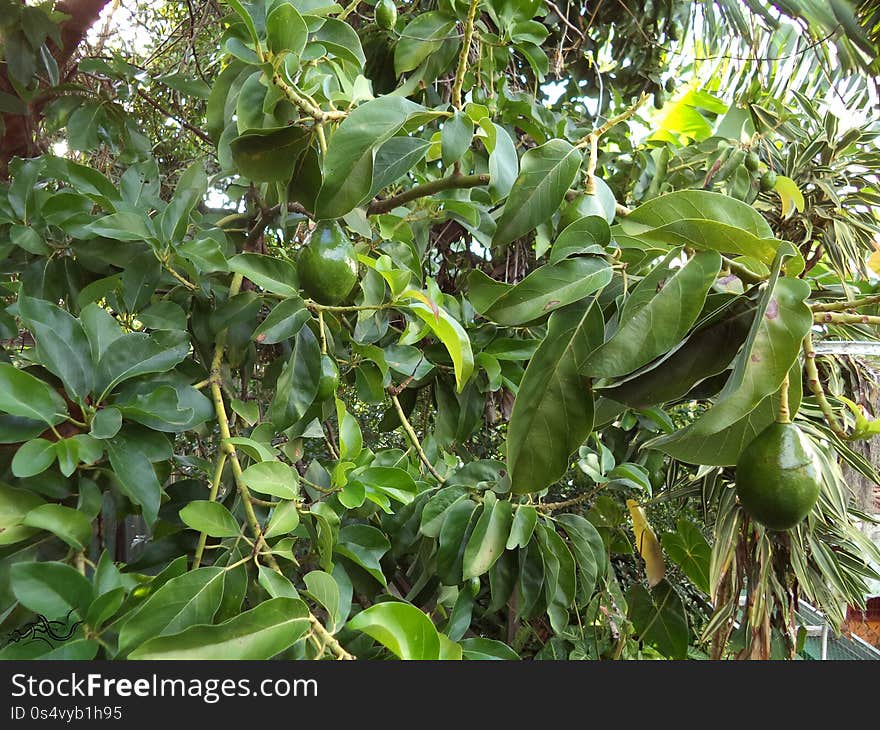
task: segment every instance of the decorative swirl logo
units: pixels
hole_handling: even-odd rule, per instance
[[[50,649],[55,648],[52,641],[63,642],[71,638],[82,623],[82,620],[69,623],[74,609],[70,610],[64,620],[50,620],[38,613],[33,620],[10,632],[0,639],[0,649],[12,644],[23,642],[30,643],[34,641],[41,641],[47,644]]]

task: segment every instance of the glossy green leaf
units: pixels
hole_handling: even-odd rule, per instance
[[[455,19],[439,11],[430,11],[417,14],[404,28],[394,50],[394,71],[396,75],[414,70],[426,59],[432,54],[438,51],[446,38],[451,34],[455,26]]]
[[[711,554],[711,548],[708,542],[699,529],[696,524],[684,518],[678,518],[675,532],[667,532],[662,535],[661,540],[662,546],[669,558],[679,566],[697,588],[707,594],[710,592],[709,573]]]
[[[747,340],[736,359],[733,372],[712,407],[688,428],[658,439],[655,446],[665,449],[666,445],[684,438],[703,437],[719,432],[743,418],[762,401],[777,391],[799,354],[802,340],[812,325],[812,315],[805,302],[811,292],[809,283],[800,279],[778,278],[774,273],[761,300]],[[776,273],[782,257],[777,260]]]
[[[364,569],[384,586],[388,585],[382,569],[380,563],[381,557],[390,550],[391,546],[386,536],[376,528],[366,525],[354,524],[345,526],[339,530],[338,543],[334,548],[335,552],[349,559]]]
[[[553,139],[538,147],[529,150],[522,156],[520,172],[508,196],[492,240],[493,247],[501,247],[533,230],[541,223],[549,219],[561,204],[567,191],[574,181],[581,164],[581,152],[565,141],[560,139]]]
[[[122,651],[128,650],[154,637],[176,634],[191,626],[210,623],[220,603],[224,582],[224,570],[218,567],[204,567],[171,579],[159,588],[131,614],[126,618],[119,631],[119,646]]]
[[[42,438],[36,438],[26,442],[19,447],[13,456],[11,466],[13,475],[20,478],[25,478],[39,474],[49,468],[56,459],[55,443]]]
[[[438,660],[440,653],[440,639],[437,631],[430,619],[419,609],[407,603],[389,601],[378,603],[361,612],[348,622],[347,629],[367,634],[382,644],[398,658],[408,660]]]
[[[276,5],[266,17],[267,44],[270,51],[277,54],[287,52],[299,57],[305,48],[308,40],[308,28],[301,14],[293,4],[285,2]]]
[[[439,537],[441,529],[451,508],[457,503],[467,499],[468,492],[466,488],[457,486],[451,486],[440,489],[429,499],[422,512],[419,531],[425,536],[434,538]]]
[[[260,344],[274,344],[296,336],[302,327],[312,316],[300,297],[292,297],[277,304],[253,333],[252,339]]]
[[[496,500],[492,491],[485,491],[484,496],[483,510],[465,548],[462,567],[464,581],[487,572],[503,553],[510,532],[513,519],[511,503],[506,500]]]
[[[560,308],[589,296],[611,282],[612,269],[606,260],[596,257],[581,257],[564,260],[556,264],[546,264],[536,269],[517,284],[511,285],[495,281],[476,269],[468,276],[468,298],[476,310],[485,318],[502,325],[517,326],[533,322]]]
[[[146,642],[129,655],[129,659],[182,660],[216,660],[220,659],[257,660],[268,660],[291,646],[305,634],[309,627],[309,615],[307,606],[299,599],[281,597],[269,600],[223,623],[213,626],[193,626],[175,635],[159,637]]]
[[[430,142],[416,137],[398,136],[389,139],[378,148],[373,165],[373,175],[371,189],[368,197],[372,198],[384,188],[396,182],[414,166],[424,158],[430,146]]]
[[[328,150],[323,165],[323,184],[316,200],[316,216],[320,219],[339,218],[363,202],[371,190],[373,177],[373,162],[377,148],[396,133],[404,124],[410,115],[423,109],[419,105],[399,96],[383,96],[358,106],[343,121],[330,139]]]
[[[168,372],[189,355],[190,348],[189,336],[186,332],[168,330],[150,334],[134,332],[123,335],[109,344],[97,364],[95,374],[95,391],[102,399],[121,383],[141,375]]]
[[[292,355],[285,364],[277,380],[275,395],[268,412],[269,418],[278,430],[283,430],[303,418],[317,395],[321,372],[321,353],[317,339],[309,327],[303,327],[297,335]]]
[[[206,500],[199,500],[188,503],[179,513],[181,520],[189,527],[199,532],[203,532],[211,537],[233,537],[238,535],[241,531],[238,523],[226,507],[217,502]]]
[[[720,270],[721,258],[717,252],[711,251],[698,252],[682,267],[675,269],[670,265],[680,252],[674,250],[638,284],[626,300],[619,317],[618,327],[609,340],[591,354],[584,364],[583,373],[595,377],[614,377],[632,372],[673,347],[680,342],[697,319],[702,309],[709,290]]]
[[[473,122],[466,114],[460,111],[456,111],[451,118],[444,122],[441,132],[441,152],[443,165],[449,167],[455,162],[460,161],[469,147],[473,138],[474,130]]]
[[[288,297],[299,297],[299,284],[296,270],[293,264],[281,258],[253,253],[242,253],[228,259],[229,270],[240,274],[265,290]]]
[[[470,637],[460,641],[463,652],[463,658],[467,660],[520,660],[519,655],[509,646],[499,641],[481,637]]]
[[[575,600],[576,584],[575,560],[566,544],[550,525],[539,522],[536,532],[546,571],[544,586],[547,612],[553,630],[558,634],[562,633],[568,625],[569,609]]]
[[[593,426],[593,397],[588,380],[581,373],[583,362],[601,341],[604,325],[600,309],[591,301],[572,306],[553,314],[550,319],[547,335],[530,362],[521,382],[509,423],[507,438],[507,460],[510,470],[512,492],[521,494],[539,491],[560,478],[569,467],[571,454],[583,443]]]
[[[149,218],[142,214],[129,212],[120,212],[108,215],[96,220],[88,226],[88,231],[94,235],[121,241],[144,241],[155,236]]]
[[[78,510],[58,504],[43,504],[29,511],[22,522],[23,525],[51,532],[76,550],[83,550],[88,547],[92,536],[92,524],[88,517]]]
[[[455,372],[457,389],[460,393],[465,384],[472,375],[474,367],[474,358],[469,337],[462,326],[443,308],[436,305],[432,307],[423,301],[417,299],[407,305],[410,310],[426,323],[433,333],[445,346],[452,360]]]
[[[142,506],[144,520],[151,526],[157,518],[161,495],[161,486],[147,452],[120,434],[104,442],[116,482],[120,489],[133,503]]]
[[[201,201],[208,187],[208,180],[202,160],[198,160],[189,166],[179,178],[172,199],[159,217],[159,227],[165,242],[176,242],[182,240],[187,230],[191,214],[196,205]]]
[[[437,574],[444,585],[459,585],[462,581],[462,562],[466,544],[475,523],[474,515],[480,513],[475,504],[469,499],[453,503],[448,511],[440,529],[437,556]]]
[[[49,619],[64,618],[72,609],[81,617],[86,615],[86,610],[92,599],[92,587],[88,580],[71,566],[58,562],[44,561],[46,562],[17,562],[11,565],[9,572],[10,587],[16,599],[28,609]]]
[[[242,474],[242,478],[247,487],[261,494],[271,495],[286,500],[291,500],[297,498],[299,487],[299,482],[295,470],[280,461],[267,461],[251,465]]]
[[[310,144],[312,137],[309,130],[299,126],[288,126],[248,130],[230,142],[230,148],[233,160],[241,175],[256,182],[286,182],[290,180],[302,155]],[[293,6],[283,5],[277,9]]]
[[[495,131],[495,144],[489,155],[489,191],[493,201],[498,201],[508,196],[518,176],[519,170],[519,161],[515,145],[508,132],[502,127],[493,123],[493,127]]]
[[[83,398],[91,391],[95,376],[89,343],[80,321],[64,310],[50,302],[28,296],[19,296],[19,311],[23,322],[32,333],[37,344],[37,355],[42,364],[61,379],[69,395],[74,398]]]
[[[0,411],[15,416],[42,421],[49,425],[56,425],[65,419],[68,408],[63,398],[46,383],[27,372],[7,363],[0,362]]]
[[[278,504],[275,508],[265,530],[264,535],[267,539],[270,538],[288,534],[297,528],[300,521],[298,506],[295,501],[285,501]]]
[[[534,507],[526,505],[519,505],[515,511],[510,531],[505,544],[506,550],[513,550],[517,548],[523,548],[527,546],[531,538],[537,523],[538,514]]]
[[[671,659],[686,659],[689,634],[687,616],[682,599],[671,584],[665,579],[649,591],[639,584],[632,585],[626,594],[628,609],[628,616],[640,640],[655,647],[663,655]]]
[[[299,598],[299,593],[288,578],[282,574],[264,565],[258,566],[258,584],[265,589],[271,598]]]
[[[303,578],[310,596],[325,608],[330,620],[326,628],[332,633],[339,629],[348,617],[340,614],[340,589],[333,576],[323,571],[318,570],[307,573]]]
[[[593,524],[579,515],[571,513],[560,514],[556,519],[569,538],[572,553],[576,562],[582,599],[585,603],[591,596],[596,586],[597,580],[605,574],[606,558],[605,547],[601,537]]]
[[[606,219],[597,215],[582,217],[568,225],[558,236],[552,246],[549,259],[550,264],[557,263],[571,256],[586,254],[603,254],[611,239],[611,231]]]

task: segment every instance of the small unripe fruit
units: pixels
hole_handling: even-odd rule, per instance
[[[397,19],[397,10],[396,6],[392,0],[380,0],[376,3],[375,10],[375,20],[378,26],[385,30],[390,30],[395,26]]]
[[[766,171],[761,177],[759,183],[760,190],[763,192],[768,192],[774,189],[777,181],[777,174],[772,171]]]
[[[760,159],[757,153],[751,150],[747,155],[745,159],[745,164],[747,168],[750,172],[756,172],[760,165]]]

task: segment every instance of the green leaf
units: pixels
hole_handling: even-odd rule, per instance
[[[32,534],[33,530],[21,528],[19,527],[27,514],[33,509],[43,504],[43,500],[31,492],[12,488],[0,482],[0,546],[14,543],[19,539],[10,539],[16,534],[22,539]]]
[[[721,311],[720,316],[695,329],[679,346],[674,348],[666,355],[651,363],[614,386],[601,391],[603,395],[616,401],[641,409],[679,399],[702,381],[723,372],[733,359],[745,340],[755,316],[756,304],[751,298],[739,297]]]
[[[37,354],[42,364],[61,379],[69,395],[74,398],[83,398],[91,391],[94,380],[94,371],[89,343],[80,321],[61,308],[47,301],[26,296],[19,296],[19,309],[22,320],[34,336],[37,344]]]
[[[446,38],[452,31],[455,25],[455,19],[439,11],[430,11],[417,14],[404,28],[395,46],[394,53],[394,72],[396,76],[415,69],[427,58],[438,51]]]
[[[332,633],[338,630],[346,620],[347,616],[341,614],[340,607],[341,596],[339,587],[333,576],[323,571],[317,570],[307,573],[303,578],[310,596],[326,609],[330,620],[326,628]]]
[[[141,214],[128,212],[120,212],[105,216],[88,225],[87,230],[93,235],[121,241],[145,241],[154,237],[155,233],[150,223],[150,219]]]
[[[259,286],[268,291],[288,297],[299,297],[299,282],[294,265],[286,260],[275,257],[253,253],[241,253],[228,260],[229,271],[239,273]]]
[[[606,566],[606,556],[604,544],[600,535],[592,523],[579,515],[567,513],[558,516],[556,520],[565,531],[569,538],[572,554],[576,560],[581,591],[582,605],[588,601],[596,587],[597,580],[604,575]]]
[[[464,112],[456,111],[451,118],[444,122],[441,131],[441,153],[443,165],[448,167],[462,158],[470,146],[474,132],[473,122]]]
[[[391,138],[379,147],[374,160],[372,184],[368,198],[372,198],[384,188],[394,183],[410,170],[415,165],[424,158],[431,144],[429,141],[418,138],[405,136],[397,136]]]
[[[240,0],[224,0],[235,12],[243,22],[249,33],[252,41],[255,46],[259,48],[259,40],[254,21],[248,11]]]
[[[189,335],[184,331],[168,330],[150,334],[139,332],[128,333],[116,339],[108,345],[97,364],[95,376],[95,392],[99,394],[101,400],[122,382],[142,375],[169,371],[186,358],[190,350]]]
[[[788,177],[781,175],[777,175],[774,190],[779,194],[782,205],[782,214],[783,218],[787,217],[795,210],[803,213],[805,206],[805,200],[803,194],[795,181]]]
[[[119,629],[119,647],[121,651],[126,651],[154,637],[176,634],[191,626],[210,623],[220,603],[223,590],[225,571],[218,567],[203,567],[167,581],[133,612],[128,617]]]
[[[258,606],[216,626],[192,626],[178,634],[152,639],[139,647],[129,655],[129,659],[182,660],[216,660],[220,659],[257,660],[268,660],[291,646],[305,634],[309,627],[309,612],[305,604],[299,599],[281,597],[268,600]]]
[[[698,318],[709,290],[717,277],[721,264],[721,256],[715,251],[698,252],[682,267],[675,269],[670,264],[680,255],[680,251],[673,251],[638,284],[626,300],[620,314],[618,327],[612,337],[587,358],[582,372],[593,377],[613,377],[630,373],[678,344]]]
[[[612,269],[606,260],[596,257],[579,257],[541,266],[536,269],[517,284],[511,285],[494,281],[477,269],[468,276],[468,299],[480,314],[491,321],[508,326],[518,326],[533,322],[562,307],[585,298],[607,285],[612,277]]]
[[[293,352],[281,371],[276,383],[275,395],[269,408],[268,417],[278,430],[286,429],[304,417],[308,409],[314,401],[317,394],[321,373],[321,353],[317,339],[309,327],[302,327],[296,337]]]
[[[520,505],[516,509],[510,531],[505,544],[506,550],[513,550],[517,548],[524,548],[529,543],[537,523],[538,514],[534,507],[526,505]]]
[[[649,591],[639,584],[632,585],[625,595],[628,606],[628,616],[641,641],[653,646],[662,654],[671,659],[686,659],[689,636],[687,617],[682,599],[671,584],[665,579]]]
[[[382,644],[401,660],[438,660],[440,653],[440,637],[431,620],[419,609],[409,604],[395,601],[388,601],[376,604],[358,614],[348,622],[347,629],[367,634]]]
[[[0,411],[15,416],[38,420],[50,425],[57,424],[66,419],[67,407],[64,398],[46,383],[27,372],[19,369],[8,363],[0,362]]]
[[[277,598],[282,597],[289,598],[299,598],[299,593],[287,577],[274,570],[263,565],[258,566],[258,582],[260,586],[264,588],[271,598]]]
[[[581,164],[581,152],[562,139],[553,139],[538,147],[528,150],[522,157],[520,172],[509,194],[492,240],[493,247],[501,247],[535,229],[539,224],[548,221],[563,201],[567,191],[574,181]]]
[[[474,358],[469,338],[463,327],[443,308],[436,305],[430,306],[423,301],[412,301],[407,305],[410,310],[426,323],[437,338],[441,341],[448,351],[453,363],[455,373],[457,389],[460,393],[473,372],[474,366]]]
[[[276,6],[266,17],[267,44],[270,51],[277,54],[288,52],[296,56],[301,55],[306,46],[308,39],[308,28],[303,18],[298,11],[292,4],[286,2]]]
[[[463,658],[467,660],[520,660],[519,655],[511,648],[507,645],[499,641],[480,637],[471,637],[459,641],[463,651]]]
[[[28,512],[22,523],[26,526],[49,531],[54,534],[76,550],[83,550],[89,545],[92,535],[92,528],[91,521],[82,513],[75,509],[56,504],[43,504]]]
[[[575,561],[568,547],[550,524],[539,523],[536,529],[539,544],[546,568],[547,574],[544,586],[547,605],[547,612],[552,628],[557,634],[561,634],[567,628],[569,617],[569,610],[575,599],[576,590]]]
[[[321,46],[338,58],[350,62],[359,72],[363,69],[366,62],[359,35],[347,22],[333,18],[326,18],[313,37],[313,41]]]
[[[230,148],[233,159],[241,175],[256,182],[286,182],[290,180],[302,155],[310,144],[312,138],[310,130],[297,126],[290,125],[281,127],[248,130],[230,142]],[[283,5],[277,9],[293,6]]]
[[[513,518],[511,503],[506,500],[496,500],[492,491],[485,491],[484,497],[483,511],[469,539],[464,552],[462,568],[464,580],[485,574],[504,552],[506,543],[511,530]]]
[[[390,550],[391,546],[385,535],[377,529],[366,525],[355,524],[345,526],[339,530],[338,542],[334,547],[335,552],[351,560],[364,569],[378,581],[381,585],[386,586],[387,582],[382,570],[380,562],[382,556]]]
[[[373,176],[373,161],[377,148],[396,133],[413,113],[423,110],[421,106],[399,96],[383,96],[358,106],[342,122],[331,138],[323,165],[323,184],[316,200],[315,213],[318,219],[340,218],[363,202],[371,191]]]
[[[363,448],[363,436],[357,420],[349,413],[344,404],[340,399],[336,397],[335,402],[339,432],[339,458],[343,461],[354,461],[360,454]]]
[[[13,475],[19,478],[25,478],[39,474],[49,468],[56,459],[55,443],[42,438],[36,438],[28,441],[20,446],[14,454],[11,465]]]
[[[275,508],[263,534],[266,539],[288,534],[298,527],[300,520],[297,502],[293,501],[282,501]]]
[[[452,507],[456,504],[467,499],[468,491],[465,487],[452,486],[442,488],[433,496],[429,500],[423,509],[419,529],[422,534],[428,537],[435,538],[439,537],[441,529]]]
[[[467,541],[476,521],[475,516],[481,511],[469,498],[461,501],[457,501],[449,508],[440,530],[436,561],[437,565],[436,573],[443,585],[459,585],[463,582],[462,573],[462,568],[464,552]]]
[[[180,177],[177,183],[173,197],[159,218],[159,226],[165,243],[176,242],[182,240],[187,230],[191,213],[195,207],[202,199],[208,187],[208,180],[202,160],[198,160],[189,166]]]
[[[122,492],[134,503],[142,507],[144,520],[151,526],[156,520],[161,497],[161,486],[147,452],[131,439],[123,436],[123,431],[117,436],[104,442],[117,484]]]
[[[251,465],[242,474],[242,478],[247,487],[262,494],[272,495],[287,500],[292,500],[298,496],[299,486],[297,475],[291,467],[279,461],[267,461]]]
[[[233,537],[239,535],[241,530],[237,521],[225,506],[217,502],[206,500],[199,500],[188,503],[179,513],[181,520],[189,527],[199,532],[203,532],[211,537]]]
[[[710,594],[709,569],[712,550],[705,537],[694,523],[684,518],[679,518],[676,525],[676,532],[665,532],[661,538],[662,546],[667,554],[682,570],[699,590]]]
[[[123,330],[115,318],[103,308],[95,303],[90,303],[80,311],[80,320],[89,341],[93,362],[99,362],[101,357],[112,342],[124,335]]]
[[[553,265],[571,256],[585,254],[603,254],[611,239],[611,230],[606,220],[598,215],[591,215],[579,219],[568,225],[559,235],[552,246],[549,261]]]
[[[717,433],[737,422],[759,405],[764,399],[778,391],[786,375],[799,355],[802,340],[812,325],[812,314],[805,302],[811,291],[809,283],[804,280],[778,276],[783,256],[777,258],[771,278],[762,297],[747,340],[736,359],[733,372],[712,407],[687,428],[657,439],[653,447],[666,450],[667,445],[684,438],[703,437]]]
[[[604,327],[601,311],[592,301],[571,306],[551,315],[547,335],[531,360],[520,384],[509,423],[507,439],[507,460],[511,476],[511,491],[520,494],[540,491],[561,477],[569,467],[571,454],[583,443],[593,427],[593,396],[588,381],[581,373],[586,358],[601,341]]]
[[[296,336],[303,326],[312,317],[301,298],[297,296],[282,301],[275,307],[253,333],[252,339],[260,344],[274,344]]]
[[[489,171],[490,179],[488,188],[493,201],[501,200],[509,194],[515,182],[519,172],[519,161],[514,143],[506,129],[493,123],[493,127],[495,131],[495,144],[489,155]]]
[[[15,597],[26,608],[49,619],[64,617],[73,609],[81,617],[85,616],[87,607],[92,602],[92,587],[88,580],[73,568],[63,563],[45,561],[47,562],[16,562],[9,569],[10,586]]]

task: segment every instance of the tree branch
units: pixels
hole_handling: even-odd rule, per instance
[[[380,200],[373,201],[367,209],[367,215],[376,215],[389,212],[395,208],[419,198],[426,197],[445,190],[470,188],[488,184],[490,179],[489,175],[485,174],[475,175],[454,175],[416,186],[395,196]]]

